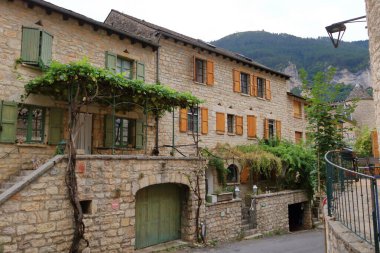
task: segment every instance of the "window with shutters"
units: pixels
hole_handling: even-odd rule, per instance
[[[17,122],[16,135],[16,139],[18,143],[42,143],[44,139],[44,129],[45,113],[45,109],[41,107],[31,106],[27,105],[23,105],[18,109]]]
[[[250,138],[256,138],[257,136],[257,123],[256,116],[252,115],[247,115],[247,137]]]
[[[241,93],[246,94],[248,95],[249,93],[249,75],[245,73],[241,72],[240,75],[240,81],[241,89]]]
[[[265,96],[265,79],[258,77],[257,78],[257,97],[264,98]]]
[[[213,85],[214,83],[214,63],[211,61],[198,58],[194,56],[194,81],[198,83],[201,83],[209,85]]]
[[[298,131],[295,131],[295,143],[298,143],[296,144],[302,143],[303,137],[303,133]]]
[[[227,131],[229,134],[233,134],[234,132],[235,120],[235,116],[230,114],[227,114]]]
[[[216,133],[219,134],[224,134],[225,132],[225,114],[223,113],[216,112]]]
[[[22,32],[21,55],[21,61],[26,64],[34,65],[42,67],[46,67],[49,66],[52,60],[52,52],[53,36],[45,31],[38,28],[26,27],[22,27]]]
[[[189,108],[187,112],[187,121],[188,125],[187,126],[187,130],[191,132],[198,132],[198,108]]]
[[[130,79],[135,79],[145,81],[145,67],[144,63],[126,58],[106,50],[105,55],[105,67],[115,73],[119,73],[123,75],[125,78]]]
[[[293,103],[293,107],[294,117],[297,118],[302,118],[302,105],[300,101],[294,100]]]
[[[143,144],[144,135],[142,122],[135,119],[131,119],[122,117],[116,117],[118,116],[113,117],[112,115],[105,115],[105,128],[104,126],[105,133],[104,138],[105,136],[105,141],[104,146],[107,147],[132,148],[142,148]]]

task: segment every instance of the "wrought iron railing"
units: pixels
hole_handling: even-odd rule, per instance
[[[338,151],[330,151],[325,154],[327,185],[326,183],[328,211],[328,215],[333,217],[361,238],[371,244],[375,247],[375,252],[379,253],[379,216],[378,183],[380,183],[375,176],[370,173],[374,170],[370,166],[366,167],[358,167],[357,160],[350,152]]]

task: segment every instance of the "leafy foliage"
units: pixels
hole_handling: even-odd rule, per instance
[[[357,130],[356,140],[354,146],[354,150],[358,156],[363,157],[370,157],[372,154],[372,150],[371,133],[370,129],[367,127],[365,127],[365,128]]]
[[[219,46],[247,56],[261,63],[277,70],[282,71],[291,62],[295,64],[298,68],[305,68],[312,76],[318,72],[324,71],[331,66],[341,69],[347,69],[351,72],[356,73],[369,67],[369,61],[368,40],[351,42],[342,42],[337,50],[333,47],[328,37],[321,37],[317,39],[309,38],[301,38],[287,34],[276,34],[263,31],[250,31],[232,34],[211,43],[217,46]]]
[[[315,151],[311,148],[301,144],[294,144],[287,141],[282,141],[275,145],[274,146],[266,144],[263,142],[259,145],[262,149],[273,154],[281,159],[283,167],[283,172],[281,177],[279,181],[285,189],[306,189],[311,195],[314,193],[316,186],[316,158]]]
[[[50,96],[58,100],[67,101],[73,98],[73,93],[78,94],[83,103],[96,103],[108,106],[115,102],[118,106],[118,109],[130,108],[131,104],[135,104],[160,113],[165,111],[169,111],[174,107],[188,107],[195,106],[203,101],[187,92],[183,93],[178,92],[164,85],[151,84],[147,84],[142,81],[126,79],[122,74],[117,74],[105,69],[93,66],[85,59],[67,64],[53,62],[50,67],[43,75],[32,80],[25,85],[26,97],[32,93],[46,95]]]
[[[218,157],[212,157],[209,159],[208,166],[213,167],[216,169],[218,180],[222,185],[223,187],[226,186],[226,178],[228,171],[224,165],[224,163],[222,159]]]

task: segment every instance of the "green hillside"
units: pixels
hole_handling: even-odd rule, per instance
[[[262,31],[251,31],[232,34],[211,43],[215,45],[247,56],[260,63],[277,70],[281,71],[287,66],[289,62],[295,63],[298,69],[303,68],[311,75],[318,71],[324,71],[329,65],[340,69],[347,68],[350,72],[356,73],[369,67],[369,63],[368,40],[364,41],[346,42],[341,43],[337,49],[334,48],[329,38],[325,37],[316,39],[310,38],[302,38],[286,34],[275,34]]]

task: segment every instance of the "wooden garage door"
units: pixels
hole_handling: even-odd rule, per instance
[[[180,237],[180,191],[179,187],[173,184],[162,184],[160,185],[150,186],[141,190],[137,193],[136,200],[136,249],[142,248],[169,241],[179,239]]]

